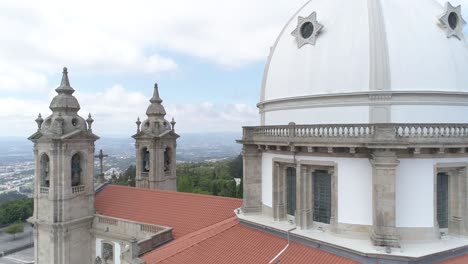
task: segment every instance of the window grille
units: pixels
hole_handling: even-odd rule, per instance
[[[313,219],[314,221],[328,224],[330,223],[331,209],[331,177],[327,171],[316,171],[313,175],[313,190],[314,204]]]
[[[448,228],[448,197],[448,184],[449,178],[447,173],[438,173],[437,176],[437,218],[439,226],[439,228]]]
[[[294,168],[287,168],[287,214],[293,216],[295,216],[296,206],[296,169]]]

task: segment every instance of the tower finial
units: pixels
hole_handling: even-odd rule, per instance
[[[140,128],[141,122],[139,117],[138,117],[136,122],[137,126],[137,133],[141,132],[140,131]]]
[[[92,117],[90,113],[89,112],[88,119],[87,117],[86,121],[88,125],[88,132],[92,132],[92,125],[94,121],[94,119]]]
[[[63,72],[63,74],[60,86],[63,87],[70,87],[70,84],[68,76],[68,70],[66,66],[65,68],[64,66],[62,74]]]
[[[161,103],[163,102],[159,95],[158,86],[158,85],[156,82],[154,86],[154,91],[153,96],[150,101],[152,103]]]
[[[64,67],[63,69],[61,82],[59,87],[56,90],[57,93],[62,94],[70,94],[70,95],[74,93],[74,89],[70,86],[70,82],[68,76],[68,71],[67,67]]]
[[[44,121],[40,113],[39,112],[38,118],[34,121],[37,123],[38,127],[38,131],[40,131],[43,121]]]
[[[171,125],[173,132],[175,129],[175,125],[176,123],[173,116],[171,123]]]

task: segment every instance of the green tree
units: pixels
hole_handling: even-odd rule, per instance
[[[185,175],[182,175],[178,177],[177,182],[177,188],[179,192],[186,192],[190,193],[193,192],[193,187],[189,177]]]
[[[13,235],[13,239],[15,240],[16,238],[16,234],[21,233],[24,231],[24,227],[22,223],[16,223],[12,224],[6,228],[5,232],[9,234]]]
[[[32,215],[33,211],[33,199],[28,198],[23,200],[11,201],[0,205],[0,225],[5,225],[14,223],[19,220],[20,221],[24,221]]]
[[[136,177],[136,166],[134,165],[132,165],[128,167],[125,172],[118,177],[118,178],[113,181],[113,184],[126,186],[130,186],[135,187],[136,185],[135,179]]]

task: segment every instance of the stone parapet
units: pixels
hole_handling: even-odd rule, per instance
[[[397,124],[393,123],[377,124],[353,124],[309,125],[298,125],[291,123],[288,125],[245,127],[243,129],[243,138],[237,142],[244,144],[255,144],[264,149],[269,149],[278,150],[287,147],[291,150],[291,145],[295,148],[304,148],[305,152],[313,152],[315,147],[328,147],[333,148],[348,147],[350,153],[355,152],[355,148],[383,148],[388,147],[401,149],[404,148],[413,148],[416,154],[421,154],[423,148],[437,148],[443,152],[451,148],[457,148],[459,153],[465,153],[468,146],[468,124]],[[328,149],[329,153],[334,149]]]

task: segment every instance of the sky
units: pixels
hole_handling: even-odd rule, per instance
[[[167,114],[166,119],[176,118],[176,131],[183,133],[241,131],[241,126],[258,124],[258,103],[265,62],[270,48],[284,25],[305,0],[197,0],[147,0],[117,1],[99,0],[62,1],[50,0],[1,0],[0,8],[0,136],[26,137],[35,132],[35,119],[40,112],[44,118],[51,114],[49,104],[60,82],[62,67],[68,66],[70,81],[81,106],[80,115],[87,116],[90,112],[94,117],[93,131],[101,136],[130,136],[136,132],[136,117],[144,118],[155,81],[159,84],[159,89]],[[452,5],[462,4],[464,17],[468,21],[468,0],[453,0]]]

